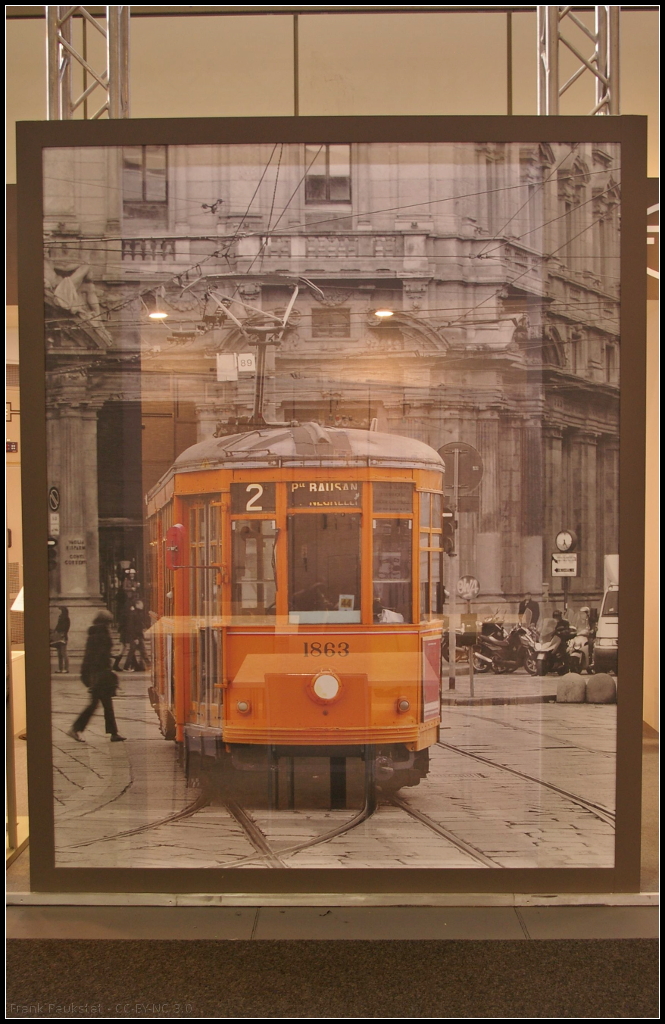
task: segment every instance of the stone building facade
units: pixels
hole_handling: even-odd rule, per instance
[[[267,313],[282,316],[299,287],[286,332],[266,354],[264,414],[269,421],[316,420],[322,423],[368,426],[421,439],[437,449],[452,441],[465,441],[481,452],[483,480],[459,511],[457,572],[480,580],[479,607],[513,609],[525,591],[558,599],[562,582],[549,577],[555,535],[564,527],[578,532],[580,575],[570,583],[574,603],[597,603],[602,593],[604,556],[618,551],[619,285],[620,149],[614,145],[417,144],[153,147],[48,151],[45,167],[45,282],[50,482],[62,494],[59,564],[51,579],[55,603],[69,603],[82,630],[93,608],[111,603],[121,562],[142,566],[142,497],[183,449],[217,431],[219,423],[252,415],[255,375],[218,373],[217,356],[255,351],[246,329]],[[390,319],[375,316],[382,307],[394,312]]]

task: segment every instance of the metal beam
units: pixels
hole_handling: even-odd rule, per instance
[[[538,58],[538,113],[542,115],[556,115],[560,113],[560,96],[587,71],[595,77],[595,105],[589,114],[614,115],[620,114],[619,55],[620,6],[595,6],[595,26],[593,31],[578,18],[573,7],[567,6],[538,6],[537,11]],[[560,84],[560,46],[565,46],[579,60],[579,65],[565,83]],[[586,58],[576,44],[563,34],[574,24],[593,44],[593,52]]]
[[[50,121],[72,119],[76,111],[83,105],[83,117],[88,118],[88,99],[97,89],[101,89],[100,104],[90,118],[97,119],[105,113],[111,118],[129,118],[129,29],[130,7],[126,5],[104,7],[105,22],[94,16],[95,10],[77,5],[45,6],[47,33],[47,116]],[[93,25],[106,39],[105,67],[96,69],[88,62],[85,29],[88,23]],[[78,17],[83,23],[83,52],[79,52],[73,41],[73,23]],[[73,92],[73,68],[78,64],[83,72],[83,91],[76,97]]]

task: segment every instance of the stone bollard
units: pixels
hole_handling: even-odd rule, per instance
[[[615,680],[609,674],[603,673],[599,673],[589,678],[586,682],[586,702],[597,704],[611,704],[617,702],[617,685]]]
[[[557,703],[584,703],[586,695],[586,686],[585,681],[580,674],[574,673],[568,673],[559,679],[557,686],[557,692],[556,699]]]

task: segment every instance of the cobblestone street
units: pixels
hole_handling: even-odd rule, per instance
[[[173,744],[163,739],[147,697],[148,676],[123,674],[121,690],[114,701],[119,728],[127,742],[110,744],[100,708],[85,733],[85,743],[78,743],[65,734],[86,700],[86,692],[76,676],[53,677],[54,773],[57,867],[64,867],[401,867],[612,867],[616,705],[559,705],[538,699],[538,693],[555,692],[556,679],[534,680],[522,675],[483,678],[482,691],[532,698],[532,703],[451,705],[445,690],[440,743],[431,748],[430,774],[418,787],[402,789],[396,803],[382,803],[370,818],[350,831],[307,849],[292,849],[352,819],[355,810],[249,810],[248,817],[272,855],[258,848],[247,829],[222,805],[204,804],[201,791],[188,787]],[[458,680],[457,696],[466,693]]]

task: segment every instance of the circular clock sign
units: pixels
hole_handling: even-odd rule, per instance
[[[557,535],[555,543],[559,551],[566,552],[574,550],[577,540],[576,534],[571,530],[563,530]]]

